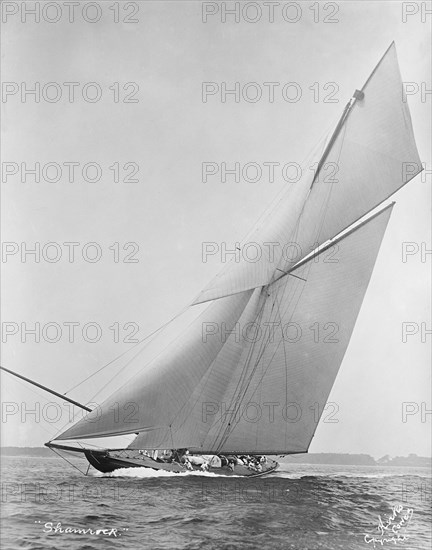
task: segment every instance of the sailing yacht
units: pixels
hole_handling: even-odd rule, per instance
[[[408,105],[402,96],[402,81],[393,42],[360,90],[356,90],[347,103],[336,126],[315,152],[316,171],[304,170],[301,180],[287,188],[269,213],[242,243],[241,248],[252,242],[260,248],[261,256],[251,263],[245,255],[225,265],[189,306],[209,303],[181,336],[110,395],[101,405],[46,444],[49,448],[83,452],[92,466],[104,472],[127,467],[142,467],[179,472],[201,468],[196,458],[203,457],[209,470],[224,475],[258,476],[273,472],[278,463],[267,456],[307,453],[351,338],[394,204],[382,204],[423,170],[415,142]],[[127,434],[136,436],[127,449],[93,449],[81,447],[80,441]],[[295,263],[283,252],[287,243],[295,243],[297,254]],[[117,406],[122,410],[133,403],[133,423],[127,415],[113,415]],[[172,449],[171,459],[162,459],[154,453]],[[211,325],[214,330],[203,339],[203,327]],[[318,338],[313,326],[324,332]]]

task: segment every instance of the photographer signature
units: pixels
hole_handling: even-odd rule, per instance
[[[372,543],[374,548],[375,548],[377,544],[382,546],[386,543],[395,543],[406,541],[409,537],[405,534],[405,530],[413,516],[413,510],[408,507],[405,511],[402,505],[393,506],[392,513],[385,522],[378,515],[378,524],[377,529],[379,533],[378,535],[372,535],[366,534],[364,537],[365,542],[368,544]]]

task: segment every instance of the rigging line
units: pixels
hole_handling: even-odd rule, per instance
[[[285,315],[291,306],[294,301],[297,291],[298,285],[292,285],[293,289],[292,290],[292,296],[287,301],[286,306],[284,310],[282,315],[285,316]],[[288,322],[291,322],[299,301],[304,290],[307,285],[302,285],[300,294],[298,296],[291,315]],[[299,277],[295,277],[298,279],[307,282],[307,278],[309,274],[312,267],[312,260],[306,266],[306,279]],[[285,292],[289,285],[288,284],[288,279],[286,279],[285,283],[283,282],[280,284],[284,285],[284,292],[281,299],[283,299]]]
[[[58,438],[58,437],[65,429],[69,424],[73,424],[76,420],[76,418],[80,411],[76,411],[76,412],[70,420],[55,432],[54,436],[51,437],[49,441],[52,441]]]
[[[242,382],[242,386],[238,392],[237,396],[235,398],[235,412],[234,417],[224,428],[222,423],[218,436],[220,439],[220,443],[218,447],[218,452],[219,452],[235,428],[241,420],[241,415],[237,414],[240,410],[240,407],[244,399],[249,386],[258,366],[260,361],[261,355],[255,362],[254,366],[252,367],[252,371],[249,375],[249,380],[245,379],[248,374],[246,369],[244,372],[244,376]],[[248,359],[247,367],[250,368],[251,356]],[[264,354],[264,347],[262,352]]]
[[[242,245],[253,233],[259,229],[257,226],[261,222],[268,216],[273,213],[285,197],[285,196],[289,194],[292,186],[284,184],[282,188],[275,195],[263,212],[256,219],[251,227],[240,241]],[[300,167],[305,167],[315,156],[317,148],[324,142],[324,147],[325,149],[325,144],[331,132],[331,128],[330,126],[324,131],[323,131],[319,139],[314,144],[302,160]]]
[[[268,342],[263,344],[262,351],[258,355],[248,381],[245,381],[244,386],[242,389],[243,394],[239,400],[240,404],[242,402],[259,367],[261,360],[270,341],[270,338]],[[221,446],[225,443],[228,438],[240,421],[240,417],[238,417],[233,427],[228,426],[225,432],[225,436]],[[282,318],[280,314],[280,309],[277,294],[281,289],[277,289],[275,299],[273,303],[271,312],[273,312],[274,306],[277,305],[276,309],[279,314],[280,320],[282,324]],[[260,379],[251,397],[255,395],[258,389],[262,390],[261,383],[267,371],[270,364],[270,362],[266,370],[262,374]],[[282,299],[288,284],[283,285]],[[285,364],[287,364],[285,346],[284,344]],[[256,443],[258,439],[258,430],[256,430]],[[279,348],[280,344],[279,342],[277,349]],[[282,329],[282,337],[283,335],[283,327]],[[274,356],[277,350],[276,350],[273,355]],[[263,369],[264,371],[264,367],[262,364]]]
[[[311,186],[309,188],[305,198],[301,209],[296,221],[292,237],[289,241],[296,242],[298,238],[298,234],[300,226],[300,221],[304,213],[305,208],[312,191],[315,182],[318,183],[317,176],[320,168],[317,168],[313,177]],[[334,181],[332,177],[330,189],[327,195],[327,198],[324,204],[321,208],[320,221],[315,242],[316,243],[323,227],[325,216],[322,212],[326,212],[333,187]],[[346,115],[341,128],[340,127],[339,134],[341,133],[342,137],[337,159],[336,166],[338,166],[341,155],[348,123],[350,122]],[[330,140],[326,147],[327,152],[326,159],[334,144],[334,141],[329,149]],[[274,280],[273,283],[279,279]]]
[[[276,193],[273,198],[269,204],[265,209],[259,216],[254,223],[252,227],[245,235],[241,242],[245,241],[251,234],[255,230],[257,225],[273,212],[279,205],[285,197],[285,196],[289,194],[292,186],[283,184],[279,192]],[[330,131],[331,130],[327,129],[309,151],[302,161],[300,167],[304,166],[309,163],[312,158],[315,151]]]
[[[140,446],[140,449],[151,450],[160,450],[167,449],[166,439],[167,435],[166,434],[166,429],[165,432],[160,434],[159,439],[159,443],[155,444],[152,444],[151,448],[148,447],[147,444],[143,445]],[[136,441],[136,437],[128,446],[127,449],[129,449],[132,444]],[[161,432],[161,427],[156,427],[153,431],[153,432],[157,430]],[[140,435],[146,432],[144,431],[139,433]],[[132,447],[131,449],[136,449],[136,447]],[[154,432],[152,435],[154,436]]]
[[[214,437],[214,442],[216,445],[216,453],[219,453],[226,441],[229,435],[231,422],[235,422],[231,417],[224,419],[221,414],[220,425]],[[240,405],[239,392],[238,388],[240,383],[240,380],[237,383],[236,388],[232,394],[231,402],[230,402],[228,410],[229,411],[234,411],[234,420],[236,416]],[[248,368],[254,346],[254,343],[249,349],[242,372],[240,374],[240,379],[244,377]],[[228,413],[232,416],[232,412]],[[217,444],[218,439],[219,443]]]
[[[216,356],[211,362],[207,370],[204,374],[200,379],[201,389],[194,401],[193,400],[193,392],[190,396],[175,415],[177,419],[178,418],[187,405],[193,410],[203,393],[207,386],[210,377],[213,371],[217,360],[219,356],[225,348],[232,337],[231,333],[230,335],[223,344]],[[250,299],[243,310],[237,318],[235,324],[239,322],[246,309],[250,306],[250,302],[253,295],[251,295]],[[176,429],[176,433],[182,428],[188,418],[185,414],[183,421],[178,425]],[[170,427],[175,418],[170,420]],[[211,429],[212,425],[211,423],[207,432]]]
[[[171,447],[170,447],[171,449],[174,448],[174,443],[172,429],[171,424],[169,427],[169,434],[171,438]]]
[[[323,227],[325,219],[329,206],[330,199],[333,188],[334,181],[332,180],[325,200],[320,210],[319,217],[319,223],[316,234],[315,243],[317,243]],[[349,120],[344,126],[341,134],[342,138],[336,164],[338,166],[341,155]],[[291,275],[297,277],[290,270],[286,271],[276,268],[284,274],[282,275],[270,283],[270,285],[275,283],[287,275]],[[323,251],[318,248],[322,245],[317,245],[311,252],[312,254],[309,260],[312,260],[318,256]],[[300,218],[303,212],[308,197],[307,197],[303,206],[302,210],[296,223],[295,235],[297,235],[299,226]],[[296,270],[295,266],[291,269]]]
[[[142,367],[141,371],[146,367],[157,360],[168,348],[172,346],[186,334],[191,326],[205,313],[210,306],[206,306],[208,307],[201,313],[191,320],[189,324],[183,329],[181,333],[165,346],[154,358],[149,361]],[[133,357],[129,361],[123,368],[120,372],[124,370],[144,349],[144,348]],[[187,306],[182,312],[176,315],[170,322],[181,315],[189,306]],[[126,381],[124,385],[128,384],[138,373],[136,373],[127,381]],[[96,393],[95,397],[112,381],[111,379],[103,388]],[[116,376],[120,373],[118,373],[114,376]]]
[[[190,306],[190,303],[181,310],[181,311],[168,321],[136,343],[121,354],[113,359],[73,387],[68,390],[63,394],[65,395],[75,389],[107,367],[122,357],[133,349],[137,346],[141,344],[153,336],[158,332],[167,326],[175,320],[187,310]]]
[[[268,370],[269,369],[275,355],[276,355],[277,351],[279,348],[282,341],[282,339],[277,346],[269,362],[265,368],[264,372],[259,380],[258,379],[257,385],[255,389],[250,397],[252,398],[255,394],[257,389],[261,385],[262,381]],[[296,304],[293,309],[293,311],[290,317],[290,321],[291,320],[293,315],[294,315],[296,308],[306,286],[307,285],[302,285],[302,287],[297,300]],[[286,287],[288,283],[288,279],[285,284],[285,288]],[[287,311],[288,307],[287,305],[287,309],[284,311]]]
[[[263,340],[258,351],[254,366],[252,368],[247,381],[246,377],[247,373],[245,369],[245,375],[241,381],[242,387],[238,390],[236,389],[237,396],[236,401],[239,408],[243,401],[252,381],[259,366],[262,358],[268,345],[270,342],[270,334],[267,342]],[[241,419],[240,416],[234,416],[234,425],[227,425],[223,433],[219,449],[225,444],[228,438],[239,423]],[[247,368],[249,369],[251,358],[250,356]],[[271,312],[273,309],[276,302],[273,302]],[[253,395],[257,392],[258,385]]]
[[[62,453],[63,452],[65,456],[73,457],[77,459],[78,460],[82,460],[83,458],[84,457],[80,454],[77,454],[78,451],[75,451],[62,449]],[[85,461],[85,456],[84,459]],[[51,448],[50,446],[49,448]]]
[[[270,342],[270,337],[267,342],[263,341],[261,344],[261,348],[258,352],[252,371],[249,375],[249,379],[246,381],[246,375],[248,373],[244,370],[245,374],[244,379],[242,382],[243,387],[236,391],[238,394],[236,400],[239,407],[243,401],[253,379],[263,356],[267,347]],[[227,425],[225,429],[223,434],[221,434],[222,430],[222,426],[220,431],[221,437],[221,441],[218,447],[218,452],[226,442],[228,438],[241,420],[240,416],[237,416],[237,420],[234,416],[234,426]],[[258,384],[252,395],[256,395],[255,394],[259,386]],[[261,382],[264,377],[265,371],[261,378]],[[248,358],[250,364],[251,357]],[[246,367],[249,368],[249,363]],[[242,394],[240,397],[240,392]]]
[[[113,376],[113,378],[109,379],[107,383],[100,389],[89,399],[91,403],[97,396],[99,394],[122,372],[138,355],[144,351],[144,348],[142,348],[126,363],[122,369]],[[58,430],[52,439],[56,439],[66,427],[70,424],[74,423],[77,415],[79,411],[77,411],[73,418]],[[97,404],[96,409],[101,405]]]
[[[300,221],[304,213],[305,208],[308,200],[312,192],[312,184],[307,191],[306,195],[303,202],[301,209],[297,217],[294,228],[292,237],[289,242],[296,242],[297,238],[298,238],[298,234],[300,223]],[[312,183],[315,179],[316,175],[316,170],[313,176],[312,181]],[[326,135],[327,135],[331,132],[327,130]]]
[[[212,363],[210,367],[201,380],[204,380],[200,391],[191,407],[195,407],[195,406],[205,389],[207,385],[211,375],[214,368],[215,363],[218,357],[222,350],[229,341],[230,336]],[[250,359],[253,352],[252,345],[248,351],[248,356],[246,359],[246,365],[240,378],[240,380],[237,384],[237,389],[245,372],[248,367],[247,363],[250,362]],[[265,304],[265,301],[261,303],[260,310],[254,315],[255,319],[253,322],[255,323],[259,316],[262,316]],[[180,430],[185,423],[188,417],[185,417],[182,422],[177,428],[176,432]],[[220,437],[223,429],[223,422],[221,418],[222,423],[218,433],[216,435],[216,439]],[[215,420],[210,424],[206,434],[207,435],[215,423]],[[178,414],[180,414],[189,401],[183,405]],[[244,312],[244,310],[237,321],[238,322],[241,318]],[[233,399],[235,402],[235,396],[237,390],[236,388]],[[250,306],[250,302],[249,302],[245,309]],[[231,410],[232,402],[231,403],[229,410]],[[240,361],[241,359],[241,354],[240,355]]]
[[[256,342],[252,342],[252,345],[249,347],[246,359],[235,388],[232,394],[231,402],[230,402],[228,411],[231,411],[234,404],[236,404],[235,415],[237,414],[237,404],[240,404],[239,399],[241,391],[241,387],[244,383],[250,363],[255,347]],[[215,436],[215,443],[219,438],[220,442],[216,448],[218,453],[219,452],[229,435],[230,425],[229,421],[225,427],[224,422],[221,417],[221,424]],[[262,317],[265,305],[265,300],[264,300],[256,317],[255,316],[255,321]]]
[[[145,348],[143,347],[142,349],[138,350],[136,354],[132,357],[129,360],[112,378],[107,381],[105,385],[96,392],[91,399],[95,399],[104,389],[114,381],[114,379],[118,377],[130,364],[137,357],[143,352]],[[130,379],[126,382],[127,383],[128,383]],[[135,375],[131,377],[132,379]]]
[[[162,432],[159,439],[159,443],[154,447],[151,448],[153,449],[149,449],[146,447],[144,447],[148,450],[162,450],[166,449],[166,430],[163,434]]]
[[[188,330],[193,323],[207,310],[205,309],[204,311],[192,320],[182,332],[182,333],[178,336],[171,342],[166,345],[153,359],[148,362],[142,367],[141,371],[147,366],[153,362],[164,353],[166,349],[170,346],[175,344]],[[104,387],[96,392],[92,399],[94,399],[107,385],[113,381],[113,379],[129,365],[145,348],[142,348],[126,364],[120,372],[115,375],[112,379],[107,382]],[[170,323],[180,316],[189,306],[186,306],[182,311],[160,328],[162,328]],[[134,378],[137,374],[136,372],[130,379],[126,381],[124,385],[128,384],[132,378]],[[63,428],[58,431],[55,437],[58,437],[59,433],[62,432],[67,423]],[[135,347],[139,344],[136,344],[132,347]],[[75,420],[73,420],[69,423],[71,423]]]
[[[320,236],[329,207],[330,200],[335,182],[332,177],[330,184],[325,200],[322,205],[318,216],[319,222],[314,241],[317,245]],[[341,131],[341,141],[336,162],[336,166],[339,166],[339,163],[345,139],[348,123],[349,125],[349,118],[344,125]],[[288,271],[284,275],[291,275],[296,276]],[[319,250],[316,255],[314,253],[312,257],[313,259],[319,254]],[[295,230],[298,231],[298,226]],[[320,246],[318,245],[315,250]],[[305,207],[306,200],[304,205]]]
[[[79,472],[85,476],[86,476],[80,469],[71,462],[64,457],[55,450],[54,448],[50,447],[50,449],[68,463],[74,468],[78,470]]]
[[[202,317],[207,310],[211,306],[207,306],[205,310],[192,320],[190,322],[179,335],[170,342],[151,360],[145,364],[141,370],[142,370],[147,366],[155,361],[171,346],[175,344],[179,339],[183,337],[184,334],[186,334],[190,327],[201,317]],[[124,368],[136,357],[139,353],[138,353],[126,364]],[[126,383],[127,384],[136,374],[130,378]]]
[[[311,188],[309,188],[305,197],[300,211],[295,222],[295,224],[289,240],[288,242],[297,244],[299,228],[300,228],[300,221],[304,212],[307,202],[311,193]],[[277,281],[279,279],[274,279],[276,274],[276,270],[278,270],[277,267],[272,276],[272,279],[269,284],[271,285],[272,283]],[[282,254],[277,265],[280,265],[284,259]],[[285,262],[292,262],[294,261],[288,258]],[[282,272],[283,270],[278,269]]]
[[[193,409],[197,403],[205,389],[209,379],[215,366],[217,360],[219,356],[226,347],[228,343],[232,337],[232,334],[230,334],[214,358],[211,362],[207,370],[200,379],[199,383],[203,382],[201,383],[201,389],[192,405],[189,401],[193,400],[193,391],[187,400],[181,407],[177,413],[175,413],[176,417],[174,419],[170,419],[171,425],[174,420],[179,417],[182,412],[188,404]],[[234,326],[238,323],[244,314],[246,309],[250,308],[252,297],[253,299],[253,292],[247,302],[247,303],[236,319]],[[176,429],[176,433],[180,430],[186,421],[188,416],[185,416],[181,424],[178,425]],[[212,425],[210,425],[209,430],[210,430]]]
[[[287,272],[281,269],[277,268],[278,271],[280,271],[286,275],[288,275],[296,278],[306,282],[307,280],[292,273],[291,272]]]
[[[288,401],[288,368],[287,353],[285,345],[285,341],[283,335],[283,328],[282,330],[282,339],[284,355],[285,371],[285,403],[289,402]],[[274,301],[277,303],[277,307],[276,311],[279,316],[280,323],[282,327],[282,317],[280,309],[280,304],[278,300],[277,293]],[[287,423],[285,429],[285,448],[287,448]],[[281,301],[282,301],[287,285],[284,285],[284,290],[282,294]]]
[[[92,443],[88,445],[92,445],[90,446],[95,447],[97,449],[101,449],[103,450],[107,448],[104,446],[102,446]],[[88,450],[82,445],[82,443],[80,441],[77,441],[76,443],[80,448]]]
[[[254,351],[255,343],[256,342],[252,342],[252,344],[249,348],[245,360],[244,364],[235,388],[232,394],[231,402],[229,406],[231,407],[237,400],[236,394],[240,391],[239,388],[241,385],[244,377],[246,376],[250,361]],[[260,306],[259,304],[259,309],[255,316],[254,323],[262,317],[265,304],[265,299]]]

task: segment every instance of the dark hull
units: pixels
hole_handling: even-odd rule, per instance
[[[87,450],[83,452],[90,464],[96,469],[104,473],[108,473],[118,469],[127,468],[149,468],[155,470],[160,470],[179,473],[184,473],[190,471],[182,464],[175,462],[168,462],[158,461],[136,452],[120,451],[101,451]],[[272,460],[268,460],[267,463],[262,465],[262,471],[258,472],[250,469],[243,465],[235,465],[233,471],[229,467],[211,468],[207,471],[218,475],[229,476],[258,477],[263,476],[275,471],[280,464]],[[200,467],[192,465],[193,471],[203,471]]]

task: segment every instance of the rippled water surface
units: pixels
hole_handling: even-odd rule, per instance
[[[282,464],[279,471],[267,477],[250,480],[242,478],[224,478],[209,474],[173,474],[140,469],[120,470],[110,475],[101,475],[92,470],[87,478],[58,458],[2,457],[2,550],[27,549],[144,549],[233,549],[264,549],[328,550],[369,549],[374,547],[410,550],[431,548],[431,487],[430,472],[424,468],[389,468],[353,466]],[[400,535],[397,541],[385,540],[393,527]],[[390,517],[395,505],[403,509],[392,521]],[[69,528],[87,530],[83,533],[59,532]],[[384,525],[390,523],[385,531],[378,529],[379,515]],[[75,464],[85,471],[85,462],[75,460]],[[398,522],[404,514],[408,518],[401,526]],[[94,534],[99,528],[106,531]]]

